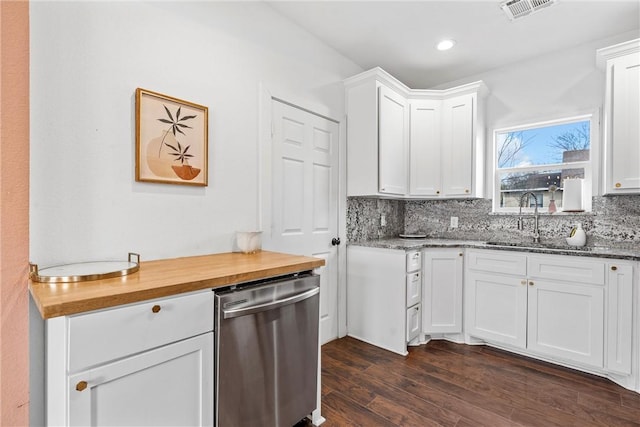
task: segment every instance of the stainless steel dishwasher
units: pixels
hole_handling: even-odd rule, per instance
[[[216,426],[225,427],[262,426],[267,427],[291,427],[316,409],[319,325],[319,276],[309,273],[243,287],[216,294],[216,361]]]

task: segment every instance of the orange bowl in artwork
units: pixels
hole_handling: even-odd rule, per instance
[[[201,170],[199,168],[195,168],[189,165],[183,165],[177,166],[173,165],[172,168],[178,177],[184,180],[191,180],[198,176]]]

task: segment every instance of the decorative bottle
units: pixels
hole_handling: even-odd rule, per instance
[[[576,223],[572,229],[569,236],[566,239],[567,244],[571,246],[584,246],[586,242],[586,234],[582,227],[581,223]]]

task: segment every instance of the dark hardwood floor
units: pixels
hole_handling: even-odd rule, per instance
[[[640,426],[640,394],[629,391],[605,379],[488,347],[460,345],[444,341],[432,341],[423,346],[410,348],[408,357],[403,357],[348,337],[325,344],[322,348],[322,414],[327,420],[323,427],[344,426],[545,426]]]

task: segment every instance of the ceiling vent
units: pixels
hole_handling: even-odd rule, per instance
[[[556,0],[510,0],[505,2],[501,3],[501,7],[511,21],[524,17],[556,3]]]

